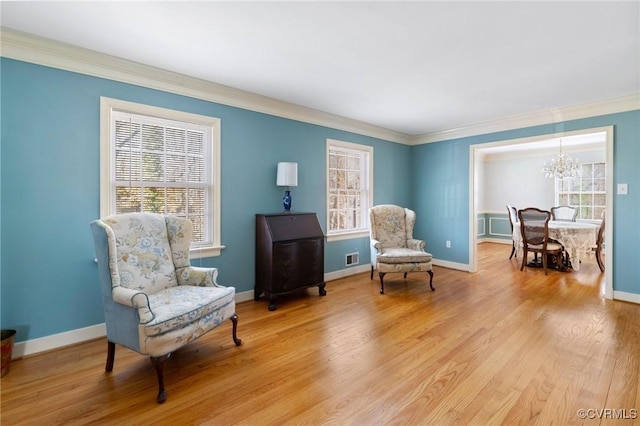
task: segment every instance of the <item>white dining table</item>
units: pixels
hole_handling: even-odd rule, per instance
[[[579,270],[581,260],[587,257],[597,245],[597,238],[599,226],[595,224],[582,222],[558,221],[549,221],[548,226],[548,236],[562,244],[570,258],[571,264],[574,270]],[[522,254],[522,238],[520,226],[520,222],[515,222],[513,230],[513,239],[519,254]]]

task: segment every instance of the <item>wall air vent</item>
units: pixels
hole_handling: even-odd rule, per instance
[[[346,266],[350,266],[355,265],[359,263],[359,253],[355,252],[354,253],[346,254]]]

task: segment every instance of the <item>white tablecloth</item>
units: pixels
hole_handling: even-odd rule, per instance
[[[575,270],[579,270],[581,260],[586,258],[588,254],[592,252],[592,248],[596,247],[599,226],[594,224],[581,222],[555,221],[550,221],[548,225],[549,234],[549,238],[559,241],[564,247],[570,258],[572,266]],[[514,223],[513,238],[520,255],[522,252],[522,240],[520,226],[520,222]]]

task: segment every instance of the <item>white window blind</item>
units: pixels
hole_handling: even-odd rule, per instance
[[[211,127],[194,123],[182,122],[114,110],[111,115],[112,148],[114,187],[112,205],[116,207],[114,213],[137,212],[150,212],[187,217],[193,224],[193,246],[212,244],[211,220],[212,214],[213,187],[211,154],[212,144],[212,134]]]

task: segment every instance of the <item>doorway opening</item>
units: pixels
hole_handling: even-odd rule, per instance
[[[606,221],[608,225],[605,229],[605,241],[607,241],[607,255],[605,259],[605,289],[604,296],[609,299],[613,298],[612,264],[613,254],[612,234],[613,224],[613,126],[599,128],[585,129],[577,131],[549,134],[532,137],[498,141],[474,145],[470,145],[470,158],[469,227],[470,231],[469,240],[469,272],[476,272],[477,266],[478,221],[479,206],[484,206],[483,192],[485,188],[481,187],[485,171],[483,165],[487,156],[507,158],[516,156],[522,158],[535,155],[539,156],[543,153],[548,156],[552,153],[557,153],[560,139],[562,139],[563,147],[571,152],[604,149],[607,181],[606,186]],[[521,190],[526,188],[526,182],[518,181],[524,179],[521,175],[503,176],[505,186],[514,181]],[[537,169],[529,171],[531,179],[538,179],[548,181],[541,172],[542,162]],[[504,204],[499,211],[503,210],[506,216],[506,204],[512,203],[518,204],[509,200],[504,200]],[[549,209],[554,202],[538,201],[544,207],[548,204]],[[522,207],[533,206],[523,200]],[[521,192],[521,197],[527,197],[527,190]],[[548,185],[553,188],[552,180]]]

